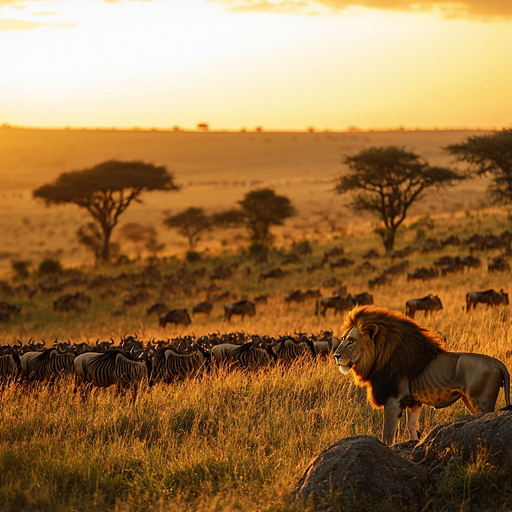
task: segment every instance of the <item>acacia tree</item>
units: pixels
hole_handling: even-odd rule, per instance
[[[259,242],[265,245],[270,245],[273,239],[271,231],[272,226],[282,225],[285,220],[297,214],[297,211],[288,197],[281,195],[277,195],[274,190],[267,188],[263,188],[250,191],[246,194],[243,200],[239,201],[240,211],[245,225],[249,232],[251,240],[255,242]]]
[[[397,230],[405,219],[411,205],[423,198],[425,192],[430,189],[438,189],[452,185],[464,177],[449,168],[431,166],[418,155],[395,145],[385,147],[370,147],[352,156],[347,156],[344,161],[350,171],[347,175],[338,176],[334,191],[339,194],[352,193],[352,200],[350,207],[355,213],[368,212],[378,217],[383,225],[377,232],[381,235],[387,254],[393,250]]]
[[[512,206],[512,128],[495,131],[490,134],[473,136],[469,137],[462,143],[450,145],[444,148],[459,161],[467,163],[470,172],[478,176],[490,175],[492,180],[487,190],[491,199],[497,203],[507,206]]]
[[[107,262],[110,256],[110,240],[112,232],[118,221],[119,217],[128,207],[133,202],[141,202],[140,196],[143,192],[159,190],[166,191],[176,191],[180,188],[175,184],[173,175],[163,166],[157,166],[139,161],[124,161],[110,160],[84,170],[63,173],[53,183],[44,185],[33,192],[33,197],[42,199],[47,205],[74,204],[87,210],[101,231],[102,235],[102,246],[99,256],[102,261]]]
[[[195,250],[197,244],[201,239],[202,234],[210,229],[211,225],[209,217],[205,213],[202,207],[189,207],[183,211],[165,218],[163,222],[167,227],[176,229],[180,235],[188,239],[189,249],[191,251]]]

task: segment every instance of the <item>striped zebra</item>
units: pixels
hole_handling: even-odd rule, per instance
[[[136,355],[133,348],[129,353],[118,349],[114,349],[101,354],[93,353],[84,353],[77,357],[74,362],[74,367],[75,373],[79,380],[97,387],[108,387],[115,384],[118,390],[131,388],[133,393],[132,398],[132,404],[135,404],[138,388],[141,382],[148,379],[151,373],[151,363],[146,353],[142,352],[143,360],[134,359]]]
[[[27,352],[20,358],[21,366],[21,372],[23,377],[28,380],[52,380],[61,375],[73,372],[73,363],[75,358],[75,354],[69,351],[69,345],[65,343],[58,343],[56,346],[45,350],[41,352]]]
[[[156,355],[153,361],[153,371],[152,375],[154,380],[170,383],[199,375],[205,368],[208,373],[210,370],[211,354],[206,349],[196,344],[192,346],[187,345],[185,350],[177,349],[171,346],[165,347],[157,350]]]
[[[277,357],[273,349],[261,339],[257,339],[241,345],[225,344],[216,345],[212,350],[212,354],[217,363],[225,364],[230,366],[254,370],[261,367],[273,365],[277,362]]]
[[[0,346],[0,383],[5,383],[12,379],[16,379],[21,373],[21,365],[20,358],[16,350],[12,346],[8,345],[9,346]]]
[[[316,351],[313,343],[311,339],[304,335],[303,335],[297,340],[292,337],[282,337],[269,345],[275,347],[275,352],[279,360],[284,363],[288,364],[300,357],[306,356],[308,354],[312,357],[313,361],[316,357]]]

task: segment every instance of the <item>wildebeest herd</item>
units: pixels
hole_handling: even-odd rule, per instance
[[[256,295],[250,299],[246,296],[239,297],[231,290],[222,290],[219,284],[232,278],[238,267],[237,261],[227,265],[217,265],[209,271],[204,267],[191,269],[183,267],[174,272],[163,274],[157,266],[148,266],[138,272],[89,276],[77,270],[69,271],[62,275],[43,276],[33,285],[24,284],[15,286],[6,281],[0,281],[0,296],[13,297],[26,294],[30,299],[36,295],[63,291],[67,288],[82,286],[91,291],[97,291],[94,301],[109,298],[122,297],[122,307],[110,312],[114,316],[125,316],[129,308],[148,301],[157,291],[161,297],[146,309],[148,315],[158,314],[158,324],[163,328],[168,324],[189,326],[193,321],[194,315],[212,315],[218,302],[222,303],[223,319],[228,322],[237,317],[242,319],[256,315],[258,304],[267,304],[269,293]],[[391,265],[386,267],[377,275],[368,278],[368,285],[370,290],[383,285],[391,285],[396,276],[405,275],[408,282],[418,280],[424,282],[451,274],[481,267],[482,261],[474,254],[490,250],[502,250],[501,255],[488,259],[487,272],[509,272],[511,267],[506,258],[512,254],[511,244],[512,236],[508,231],[498,235],[474,235],[461,240],[453,235],[440,239],[429,238],[416,247],[408,246],[390,253]],[[323,298],[319,288],[303,290],[298,289],[285,293],[283,299],[286,304],[316,302],[310,311],[323,316],[331,309],[335,315],[349,310],[356,305],[373,304],[373,296],[368,292],[349,294],[341,281],[334,276],[320,284],[324,288],[331,288],[334,294]],[[362,263],[345,257],[342,247],[334,247],[325,251],[321,260],[307,265],[305,270],[310,274],[327,266],[332,270],[351,268],[354,275],[377,272],[377,267],[369,261],[381,258],[376,250],[370,250],[362,255]],[[90,294],[83,291],[58,295],[53,301],[53,309],[55,313],[79,312],[89,307],[93,299]],[[434,260],[432,266],[410,269],[407,258],[416,252],[426,254],[445,249],[451,246],[466,246],[471,254],[464,256],[443,255]],[[485,290],[468,292],[465,307],[467,311],[474,309],[479,301],[489,307],[508,304],[508,296],[504,291]],[[441,298],[430,294],[424,297],[407,300],[404,311],[413,318],[417,310],[428,314],[442,309]],[[265,288],[268,279],[284,279],[293,274],[292,270],[284,270],[278,266],[258,273],[257,283]],[[0,322],[5,322],[21,312],[21,305],[3,299],[0,303]],[[205,292],[204,300],[196,302],[188,309],[178,303],[171,307],[167,306],[166,299],[178,296],[190,297]],[[301,265],[303,256],[311,257],[311,250],[305,251],[304,247],[300,250],[284,255],[281,260],[281,265]],[[202,279],[209,279],[209,286],[199,287],[197,282]],[[252,267],[247,267],[242,271],[245,276],[252,276]]]
[[[300,358],[316,359],[324,358],[337,348],[339,342],[330,331],[323,331],[316,336],[299,333],[277,337],[250,335],[243,332],[215,333],[199,337],[188,336],[172,339],[144,342],[135,336],[124,336],[118,345],[114,340],[90,343],[55,342],[48,349],[45,342],[36,343],[30,339],[25,345],[21,342],[0,346],[0,382],[5,383],[12,380],[27,383],[38,381],[52,381],[64,375],[74,375],[76,384],[75,391],[86,392],[92,387],[108,387],[114,385],[121,390],[129,387],[133,393],[132,402],[136,399],[137,389],[144,380],[151,385],[158,383],[170,383],[200,376],[204,372],[210,372],[212,367],[236,368],[246,370],[256,370],[278,364],[287,365]]]

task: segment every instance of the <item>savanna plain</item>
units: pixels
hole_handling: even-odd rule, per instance
[[[470,313],[464,311],[466,292],[492,288],[510,290],[510,273],[488,273],[486,261],[500,254],[495,250],[479,254],[481,267],[427,281],[408,281],[404,272],[389,284],[369,290],[367,280],[391,265],[369,219],[354,219],[331,190],[331,179],[340,172],[343,155],[370,145],[405,144],[433,163],[449,161],[440,148],[468,135],[460,132],[332,134],[229,134],[54,132],[25,133],[3,128],[0,135],[9,141],[1,171],[7,185],[2,192],[3,279],[13,286],[37,283],[36,274],[21,280],[10,275],[9,259],[58,257],[64,265],[63,279],[78,269],[87,282],[94,276],[140,272],[148,263],[142,260],[118,266],[93,267],[89,255],[78,248],[73,234],[83,214],[70,207],[47,210],[30,200],[30,190],[70,169],[81,168],[108,158],[141,158],[176,167],[176,179],[185,185],[181,194],[147,196],[123,220],[153,222],[166,244],[166,257],[152,262],[164,276],[186,266],[190,271],[224,265],[233,267],[232,277],[217,284],[234,299],[268,294],[268,304],[257,304],[255,317],[224,322],[221,302],[216,302],[210,316],[195,315],[190,326],[159,326],[156,317],[147,315],[145,307],[164,295],[168,307],[191,307],[206,298],[204,289],[211,284],[208,274],[196,278],[193,286],[164,291],[162,283],[149,288],[146,302],[129,307],[122,303],[127,291],[119,286],[112,295],[101,296],[102,290],[77,285],[68,292],[85,291],[93,300],[80,311],[54,312],[52,304],[59,292],[0,297],[23,306],[20,314],[1,324],[2,344],[33,339],[83,341],[107,340],[135,333],[145,341],[232,331],[273,335],[330,331],[338,334],[342,318],[328,311],[326,317],[315,315],[315,302],[285,303],[286,292],[319,288],[323,296],[333,295],[326,281],[334,277],[352,293],[371,291],[376,305],[404,312],[406,300],[434,293],[442,299],[443,309],[429,318],[417,313],[418,322],[444,334],[447,349],[489,354],[512,367],[510,306],[487,310],[481,305]],[[7,384],[0,393],[0,509],[8,511],[111,511],[252,510],[270,511],[317,510],[312,504],[292,504],[287,497],[311,458],[344,437],[365,434],[381,437],[382,411],[371,409],[364,391],[339,372],[331,357],[314,361],[305,358],[288,367],[279,366],[257,372],[215,370],[200,378],[170,385],[160,384],[140,390],[135,404],[112,388],[96,390],[86,399],[75,393],[72,377],[51,384]],[[243,233],[213,233],[199,245],[202,260],[184,264],[185,247],[159,224],[163,211],[201,205],[210,210],[238,201],[247,189],[270,185],[291,198],[301,215],[276,231],[276,243],[266,263],[257,263],[249,254]],[[475,180],[419,203],[398,235],[397,248],[418,244],[426,237],[439,238],[451,235],[498,234],[511,228],[507,211],[486,204],[484,180]],[[512,510],[512,477],[505,470],[487,465],[484,456],[471,465],[453,468],[442,486],[433,489],[412,510]],[[372,262],[376,269],[355,275],[353,267],[333,270],[327,266],[309,274],[305,269],[334,247],[343,247],[346,256],[361,264],[363,253],[375,248],[381,255]],[[282,258],[307,239],[314,252],[287,266],[285,278],[259,282],[258,273],[280,265]],[[423,434],[442,423],[466,414],[461,402],[440,411],[424,408],[420,425]],[[460,245],[425,254],[417,251],[408,257],[410,268],[429,267],[442,255],[468,255],[468,247]],[[395,510],[389,502],[348,504],[334,494],[324,502],[332,510]],[[324,209],[340,212],[338,227],[332,231],[315,212]],[[397,441],[408,441],[408,432],[402,419]],[[502,392],[495,407],[505,406]],[[171,137],[183,137],[183,147]]]

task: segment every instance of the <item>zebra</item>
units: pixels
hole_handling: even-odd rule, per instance
[[[73,363],[76,356],[69,348],[68,343],[58,343],[55,347],[49,348],[41,352],[27,352],[20,358],[21,366],[21,373],[24,378],[28,380],[36,379],[37,380],[52,380],[61,375],[67,373],[72,373],[73,369]]]
[[[210,370],[211,356],[210,352],[196,343],[194,346],[187,345],[185,350],[177,349],[171,346],[165,347],[157,350],[153,363],[153,379],[169,383],[179,380],[184,380],[190,377],[196,377],[204,368],[208,373]]]
[[[139,385],[143,380],[147,380],[151,374],[151,362],[148,356],[143,352],[138,351],[139,355],[143,356],[143,360],[133,359],[137,357],[134,348],[129,352],[113,349],[101,354],[93,353],[88,353],[82,354],[75,359],[74,364],[74,368],[75,374],[79,380],[97,387],[108,387],[115,384],[118,390],[128,388],[132,388],[132,406],[135,402]]]
[[[274,365],[277,361],[277,356],[272,347],[260,339],[256,339],[242,345],[224,344],[215,345],[212,350],[212,354],[218,364],[225,364],[230,366],[234,366],[246,369],[254,369],[265,366]]]
[[[16,349],[9,345],[5,346],[0,346],[0,383],[5,383],[12,379],[16,379],[21,373],[21,364],[19,355],[16,350]]]

